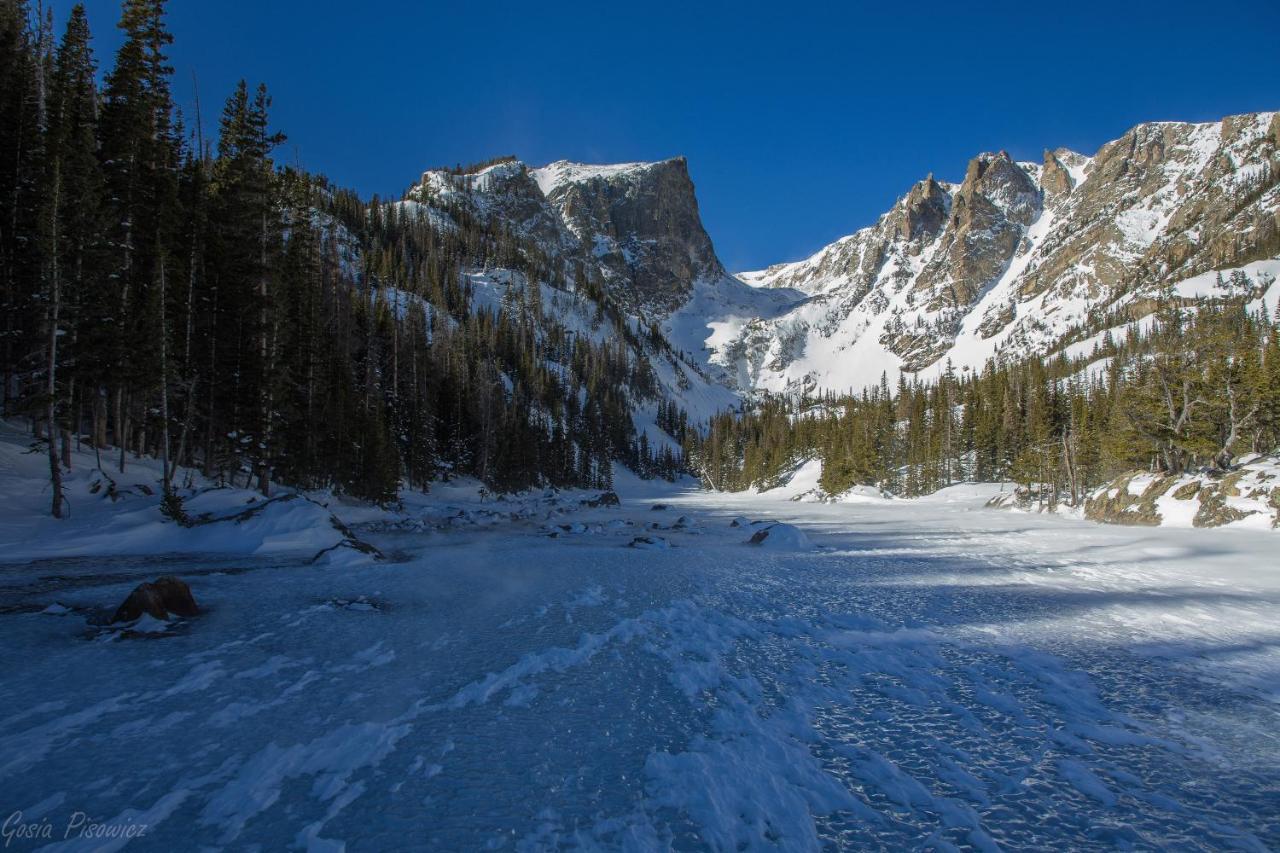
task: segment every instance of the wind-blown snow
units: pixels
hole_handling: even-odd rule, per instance
[[[558,189],[566,184],[579,183],[598,178],[608,179],[651,168],[656,163],[644,162],[598,165],[584,164],[561,160],[540,168],[530,169],[530,173],[544,195],[549,197]]]

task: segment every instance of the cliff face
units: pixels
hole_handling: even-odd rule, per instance
[[[718,279],[726,275],[701,221],[693,184],[683,157],[650,164],[637,164],[621,168],[592,168],[561,161],[533,171],[548,200],[569,229],[584,243],[603,267],[612,292],[621,303],[650,316],[663,316],[680,307],[688,299],[695,281]]]
[[[700,219],[696,197],[684,157],[651,163],[593,166],[562,161],[534,170],[519,162],[501,163],[467,176],[429,171],[410,193],[411,199],[428,204],[446,199],[464,205],[482,217],[499,217],[510,227],[535,241],[549,256],[584,265],[587,275],[598,275],[618,304],[650,320],[663,318],[687,302],[696,281],[725,279],[726,275]]]

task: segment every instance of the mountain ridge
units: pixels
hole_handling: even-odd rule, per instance
[[[1167,121],[1140,123],[1090,156],[1064,147],[1045,150],[1040,162],[1015,160],[1006,150],[983,152],[970,159],[959,183],[925,176],[875,221],[804,258],[734,275],[727,273],[701,220],[696,190],[683,155],[650,162],[587,164],[561,159],[540,167],[509,159],[466,173],[429,170],[406,196],[447,219],[443,203],[460,204],[482,217],[497,217],[538,245],[552,263],[574,270],[569,279],[595,280],[624,310],[660,331],[707,374],[738,393],[852,391],[904,375],[928,379],[946,369],[979,370],[987,361],[1047,354],[1087,337],[1102,315],[1117,318],[1112,330],[1142,320],[1160,290],[1214,271],[1249,268],[1266,292],[1270,267],[1256,265],[1280,256],[1280,113],[1259,111],[1202,123]]]
[[[1231,116],[1212,123],[1158,122],[1139,124],[1089,157],[1063,148],[1045,151],[1042,163],[1017,163],[1004,152],[973,157],[961,184],[940,183],[931,176],[916,184],[873,224],[839,239],[802,260],[738,274],[755,287],[787,286],[821,298],[774,323],[774,329],[745,329],[737,355],[747,359],[753,387],[774,390],[855,388],[877,382],[882,372],[930,376],[950,357],[954,366],[977,369],[991,357],[1044,353],[1094,312],[1136,304],[1160,287],[1213,270],[1228,270],[1280,255],[1280,154],[1280,121],[1274,111]],[[833,372],[821,363],[848,352],[871,368]]]

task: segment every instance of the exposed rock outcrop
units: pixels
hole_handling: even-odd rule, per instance
[[[1142,473],[1128,474],[1097,490],[1086,501],[1084,509],[1086,518],[1103,523],[1153,526],[1162,525],[1205,528],[1243,523],[1262,528],[1280,528],[1280,459],[1262,457],[1249,459],[1233,472],[1204,471],[1175,476],[1159,476]]]
[[[653,317],[669,313],[685,302],[697,278],[716,279],[726,275],[701,221],[697,201],[685,158],[679,157],[665,161],[619,169],[595,169],[567,163],[555,163],[536,172],[548,200],[571,230],[603,265],[611,291],[625,305]]]
[[[951,198],[930,174],[925,180],[915,185],[909,193],[896,218],[898,222],[896,232],[898,238],[909,243],[913,247],[919,247],[921,240],[926,240],[936,235],[946,223],[950,207]]]
[[[1024,168],[1014,163],[1005,151],[994,155],[983,155],[970,162],[964,181],[953,197],[951,214],[939,248],[916,281],[915,289],[927,300],[926,304],[933,311],[945,307],[964,309],[1003,272],[1012,258],[1026,228],[1040,213],[1040,191]]]
[[[162,576],[155,581],[138,585],[114,613],[111,623],[134,622],[145,614],[160,620],[167,620],[172,616],[190,617],[198,614],[199,610],[187,584],[174,576]]]
[[[1070,173],[1053,152],[1046,150],[1044,156],[1041,184],[1047,196],[1055,196],[1069,194],[1076,184]]]

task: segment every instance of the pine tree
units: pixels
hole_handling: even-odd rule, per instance
[[[269,495],[273,448],[272,441],[278,334],[273,302],[282,228],[277,212],[276,183],[270,153],[284,138],[268,131],[269,96],[261,85],[252,97],[243,79],[224,107],[216,161],[210,188],[211,221],[210,276],[217,289],[222,310],[217,319],[220,332],[234,330],[234,346],[222,347],[215,375],[219,382],[217,408],[230,414],[231,430],[237,438],[231,456],[245,464],[263,495]]]
[[[92,308],[98,326],[85,346],[100,354],[104,368],[97,379],[113,399],[115,433],[122,471],[134,423],[133,409],[145,412],[147,391],[167,383],[160,364],[160,345],[167,333],[161,326],[161,309],[171,256],[169,230],[178,219],[176,208],[178,141],[174,133],[166,48],[173,41],[164,24],[164,0],[126,0],[119,25],[126,35],[107,78],[99,124],[100,156],[106,191],[105,218],[107,222],[108,282]],[[134,445],[140,453],[145,445],[145,423]]]
[[[0,332],[0,353],[3,357],[2,400],[6,414],[14,408],[15,377],[35,368],[29,357],[39,346],[38,324],[32,321],[42,313],[37,299],[40,264],[38,230],[39,181],[42,159],[42,72],[41,39],[31,27],[29,5],[23,0],[0,0],[0,306],[4,325]]]
[[[63,422],[61,411],[70,407],[68,383],[59,384],[59,363],[73,357],[63,339],[72,340],[63,324],[76,328],[76,308],[91,286],[89,279],[95,272],[95,252],[100,236],[101,176],[97,159],[95,66],[89,44],[89,31],[84,9],[79,3],[73,9],[54,63],[49,98],[41,191],[40,250],[42,254],[46,320],[45,371],[45,419],[47,423],[52,492],[52,515],[62,517],[61,465],[70,463],[70,429]],[[56,447],[60,437],[63,445],[61,455]]]

